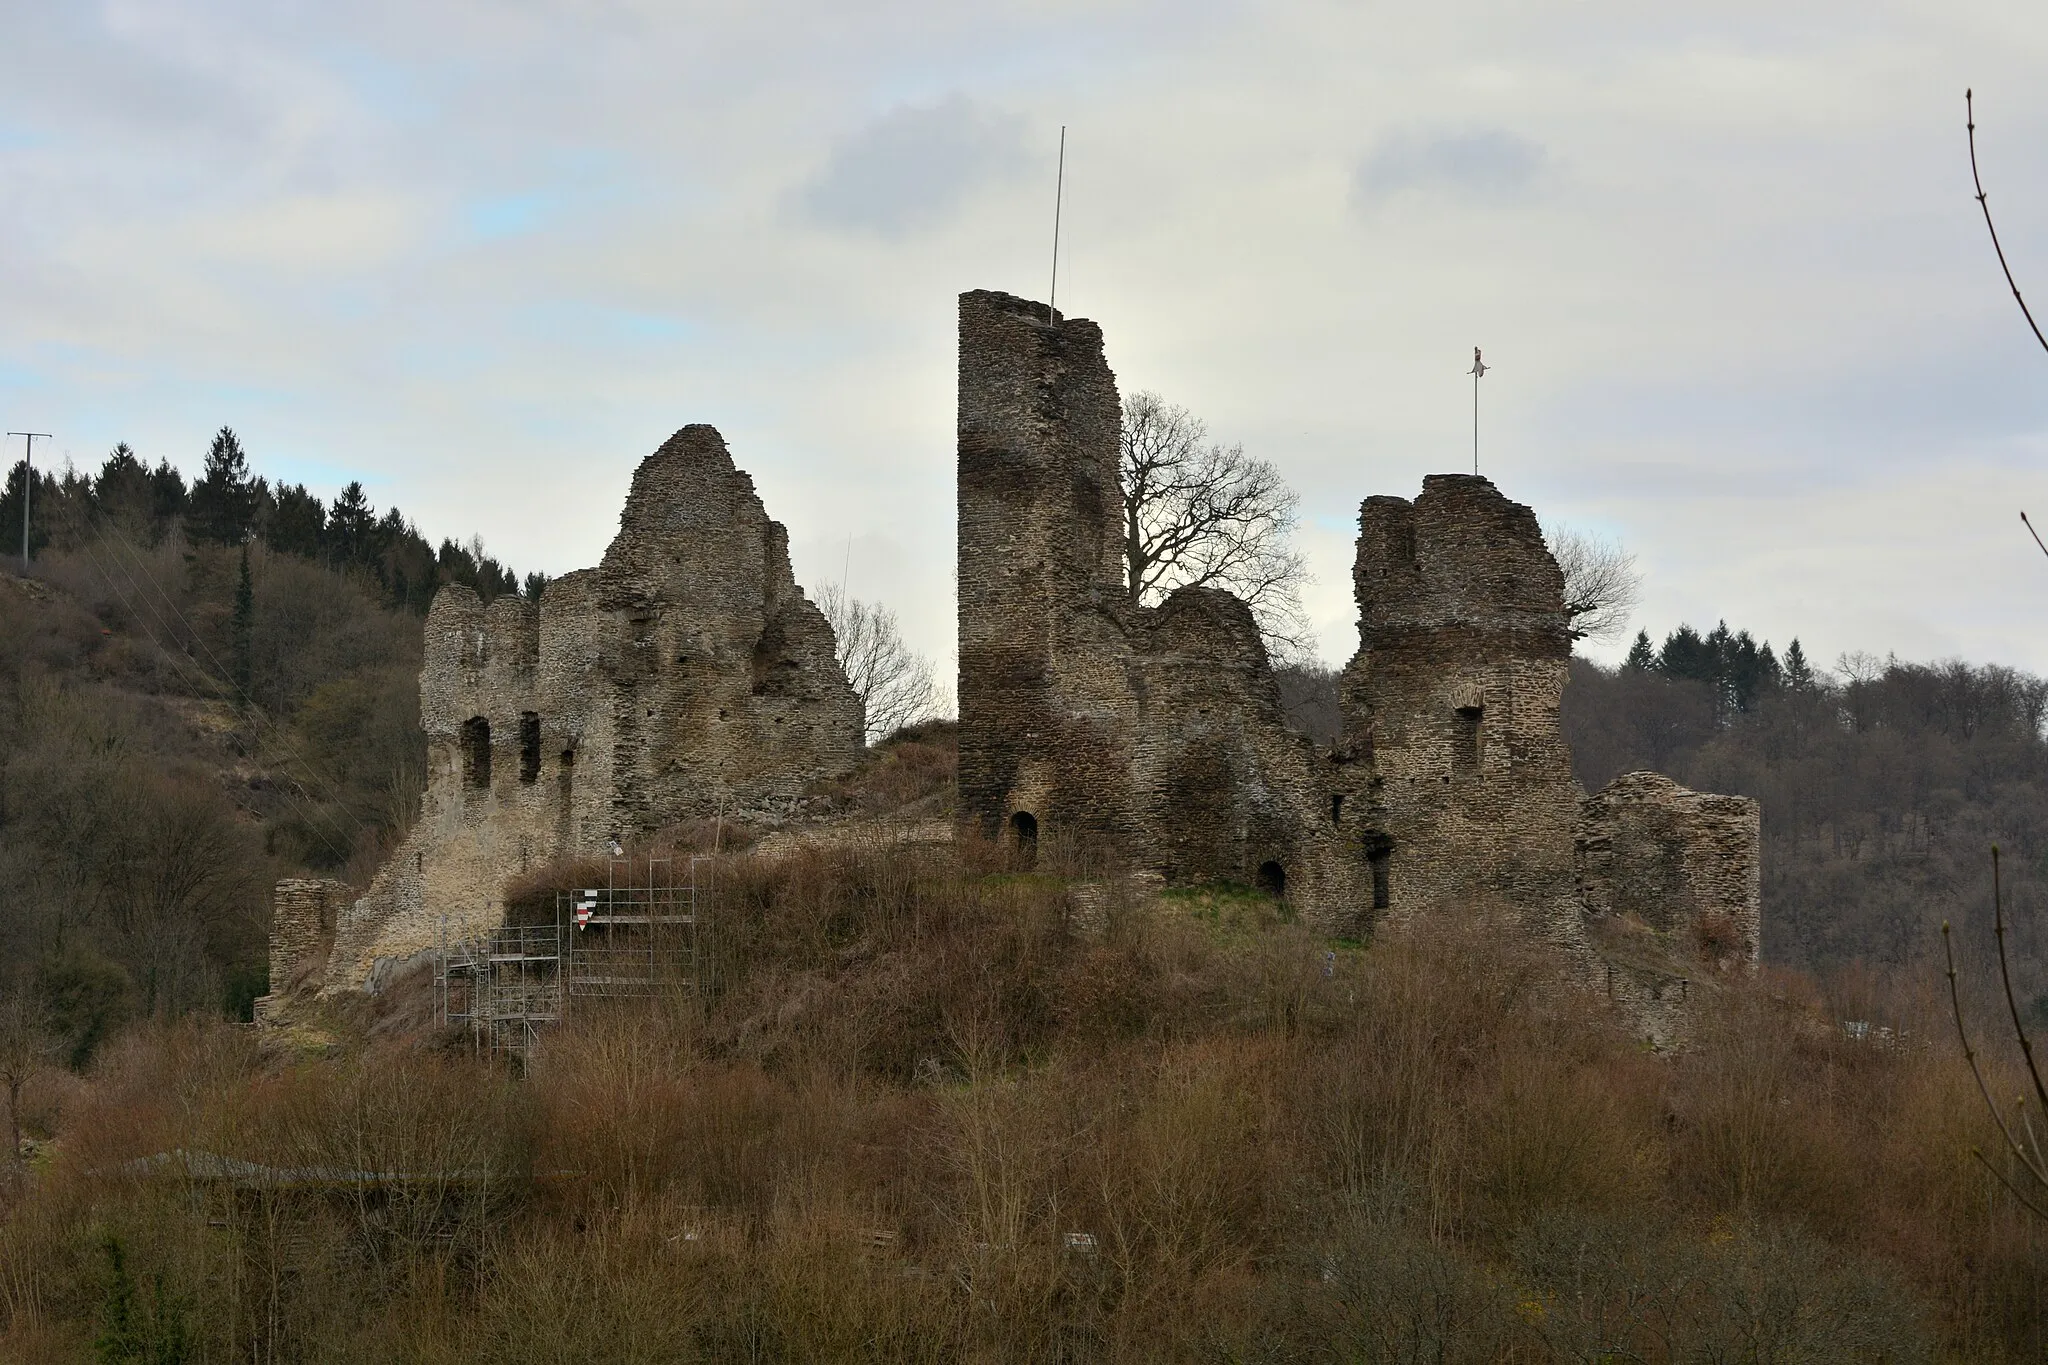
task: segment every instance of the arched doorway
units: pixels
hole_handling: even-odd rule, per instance
[[[1013,814],[1010,821],[1011,842],[1023,866],[1028,869],[1035,865],[1038,836],[1038,823],[1034,814],[1026,811],[1018,811]]]
[[[1260,891],[1275,898],[1283,898],[1286,890],[1286,874],[1283,865],[1277,861],[1268,860],[1260,865],[1257,872],[1257,886]]]

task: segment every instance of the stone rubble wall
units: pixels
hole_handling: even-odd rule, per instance
[[[792,802],[813,784],[850,772],[862,753],[864,716],[838,663],[831,627],[793,580],[784,527],[769,518],[747,474],[738,470],[714,428],[690,425],[639,465],[614,539],[599,566],[552,581],[537,604],[509,594],[484,605],[473,590],[452,584],[438,593],[426,621],[420,705],[430,755],[421,815],[409,835],[340,924],[327,984],[351,989],[371,980],[379,962],[399,962],[502,923],[505,882],[556,857],[602,856],[611,845],[680,820]],[[488,772],[478,761],[480,727],[488,726]]]
[[[317,981],[320,966],[326,959],[338,916],[353,896],[353,889],[343,882],[330,879],[291,878],[279,881],[274,888],[269,943],[269,991],[255,1002],[258,1019],[275,1018],[287,996],[306,984],[309,978]]]
[[[1075,843],[1114,849],[1134,834],[1130,776],[1136,714],[1118,547],[1121,510],[1117,473],[1121,404],[1096,325],[1078,318],[1049,323],[1045,306],[998,293],[976,290],[959,300],[958,508],[959,809],[966,824],[986,838],[1002,838],[1019,811]]]
[[[1598,985],[1665,1038],[1690,995],[1684,976],[1605,961],[1587,933],[1588,918],[1641,895],[1635,862],[1663,858],[1681,871],[1660,893],[1732,916],[1752,957],[1758,933],[1755,803],[1723,797],[1645,798],[1627,786],[1582,807],[1558,717],[1572,647],[1562,577],[1533,512],[1476,475],[1429,475],[1415,500],[1376,495],[1362,503],[1354,578],[1361,646],[1339,680],[1344,738],[1326,753],[1286,727],[1264,647],[1248,607],[1225,591],[1183,589],[1152,609],[1130,604],[1123,590],[1116,458],[1120,405],[1098,327],[1008,295],[978,291],[960,296],[958,462],[960,825],[986,838],[1012,838],[1012,820],[1028,814],[1039,836],[1091,847],[1109,863],[1178,884],[1223,880],[1278,885],[1307,921],[1328,933],[1365,934],[1378,922],[1435,909],[1506,904],[1567,956],[1568,974]]]
[[[1416,501],[1374,496],[1362,504],[1354,580],[1361,645],[1339,683],[1347,739],[1372,754],[1361,806],[1389,847],[1387,916],[1401,917],[1442,904],[1494,897],[1538,913],[1553,938],[1573,939],[1571,835],[1579,800],[1557,714],[1571,654],[1562,578],[1531,509],[1503,497],[1489,480],[1472,475],[1431,475]]]
[[[1680,942],[1732,931],[1729,959],[1753,970],[1761,956],[1760,852],[1760,805],[1750,798],[1692,792],[1669,778],[1649,771],[1623,774],[1584,802],[1574,837],[1579,895],[1588,915],[1638,921],[1663,937]]]

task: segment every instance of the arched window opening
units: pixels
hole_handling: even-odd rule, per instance
[[[460,730],[465,786],[474,789],[484,789],[490,786],[491,748],[491,736],[489,721],[481,716],[464,721]]]
[[[1340,822],[1345,798],[1342,793],[1332,794],[1330,801],[1330,818],[1333,826]]]
[[[1458,776],[1476,776],[1481,770],[1483,755],[1482,706],[1457,707],[1454,732],[1453,769]]]
[[[1020,860],[1026,868],[1034,867],[1037,851],[1038,823],[1034,814],[1024,811],[1017,811],[1010,819],[1012,842]]]
[[[1275,898],[1283,898],[1286,890],[1286,874],[1283,865],[1277,861],[1270,860],[1261,864],[1257,872],[1257,884],[1260,891]]]
[[[520,781],[525,784],[532,784],[538,780],[541,766],[541,728],[540,719],[536,711],[521,712],[520,723]]]

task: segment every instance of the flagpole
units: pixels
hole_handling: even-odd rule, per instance
[[[1473,473],[1476,477],[1479,472],[1479,381],[1489,367],[1484,365],[1480,348],[1475,347],[1473,368],[1469,371],[1474,379],[1473,412]]]

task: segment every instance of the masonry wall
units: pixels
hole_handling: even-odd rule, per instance
[[[1576,830],[1575,855],[1579,896],[1588,916],[1634,920],[1689,949],[1700,940],[1730,962],[1752,968],[1761,960],[1760,805],[1750,798],[1692,792],[1659,773],[1637,772],[1622,775],[1584,802]]]
[[[684,427],[638,467],[616,536],[599,566],[552,581],[537,604],[509,595],[485,606],[470,589],[451,584],[437,595],[426,622],[420,697],[430,765],[421,814],[411,834],[339,926],[329,984],[352,987],[372,978],[379,962],[397,961],[502,922],[504,883],[537,864],[563,856],[602,855],[609,845],[690,817],[775,812],[816,782],[848,772],[862,753],[863,710],[838,665],[830,624],[794,583],[784,528],[770,518],[713,427]]]
[[[1385,858],[1382,915],[1400,916],[1446,902],[1501,901],[1535,912],[1553,937],[1570,938],[1575,928],[1572,832],[1579,802],[1557,716],[1571,651],[1561,576],[1530,508],[1507,499],[1484,477],[1429,475],[1415,501],[1375,496],[1362,505],[1354,577],[1361,646],[1340,680],[1346,731],[1344,796],[1361,816],[1352,833]]]
[[[1015,839],[1020,816],[1043,838],[1077,845],[1093,858],[1148,870],[1176,882],[1277,880],[1297,903],[1314,908],[1334,901],[1340,880],[1328,871],[1331,842],[1313,818],[1322,801],[1314,747],[1286,727],[1263,644],[1247,605],[1224,591],[1184,588],[1153,609],[1134,606],[1125,595],[1118,457],[1121,405],[1096,325],[1076,318],[1049,322],[1044,304],[976,291],[960,297],[958,473],[960,770],[959,803],[963,823],[986,837]]]
[[[1121,404],[1096,325],[1080,318],[1048,322],[1046,306],[998,293],[975,290],[959,300],[958,441],[958,694],[961,713],[959,809],[984,837],[1003,837],[1021,812],[1049,835],[1111,851],[1127,846],[1134,832],[1130,783],[1136,710],[1117,545],[1121,506],[1117,477]]]
[[[258,1018],[274,1017],[284,997],[305,984],[309,976],[317,983],[319,969],[325,961],[338,917],[353,896],[352,887],[332,879],[282,879],[274,888],[269,943],[269,991],[255,1003]]]

